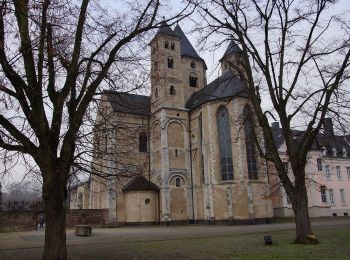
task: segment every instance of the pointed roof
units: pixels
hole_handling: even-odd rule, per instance
[[[149,181],[143,176],[141,175],[136,177],[132,180],[122,189],[124,192],[127,191],[158,191],[159,189],[159,187],[150,181]]]
[[[242,53],[242,51],[240,47],[232,40],[231,40],[223,56],[220,60],[221,61],[226,57],[232,54],[238,54]]]
[[[174,30],[175,34],[176,33],[180,39],[180,46],[181,55],[183,56],[187,56],[202,60],[203,60],[198,54],[186,36],[179,25],[177,25]]]
[[[157,32],[155,36],[155,37],[160,34],[163,34],[174,37],[179,38],[179,37],[169,26],[164,20],[161,24],[161,26]]]

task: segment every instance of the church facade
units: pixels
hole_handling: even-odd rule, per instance
[[[90,197],[88,208],[109,208],[109,222],[119,224],[186,222],[205,223],[240,223],[265,222],[273,217],[272,203],[268,196],[268,179],[265,162],[259,157],[251,130],[252,124],[244,120],[245,114],[252,113],[248,97],[244,90],[244,85],[229,64],[240,62],[240,48],[231,42],[221,60],[222,75],[207,85],[206,63],[197,53],[179,26],[173,30],[165,23],[150,43],[152,64],[151,71],[151,95],[147,96],[109,91],[103,93],[99,111],[96,120],[96,127],[105,129],[103,134],[96,135],[94,144],[97,151],[102,151],[99,156],[94,156],[92,163],[97,168],[113,169],[118,172],[117,178],[92,177],[89,189]]]

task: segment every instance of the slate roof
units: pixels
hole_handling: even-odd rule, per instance
[[[149,115],[150,113],[150,105],[151,101],[149,96],[140,95],[123,92],[107,91],[106,89],[104,92],[107,96],[108,101],[110,102],[114,112],[131,113],[131,114],[142,115]]]
[[[223,56],[220,60],[220,62],[226,57],[232,54],[238,54],[242,53],[242,51],[240,47],[232,40],[231,40]]]
[[[350,156],[350,135],[342,135],[344,136],[326,134],[324,133],[319,133],[316,137],[312,145],[311,149],[317,150],[321,150],[326,148],[326,152],[327,156],[333,156],[333,148],[336,148],[338,157],[343,157],[343,148],[345,148],[349,158]],[[272,131],[275,143],[278,149],[284,142],[285,140],[282,130],[282,128],[272,127]],[[304,133],[304,131],[293,130],[293,134],[296,136],[302,136]]]
[[[164,20],[161,24],[161,26],[157,32],[155,36],[160,35],[158,34],[163,34],[178,38],[180,37],[169,27],[169,26]]]
[[[159,191],[159,187],[153,183],[147,180],[144,176],[141,175],[136,177],[132,180],[122,189],[124,192],[127,191]]]
[[[232,71],[227,71],[222,75],[212,82],[205,86],[197,92],[193,93],[186,104],[186,108],[191,110],[209,101],[230,97],[239,96],[248,98],[248,94],[245,90],[243,82],[239,78],[239,77],[234,75]]]
[[[177,25],[174,30],[174,31],[178,36],[180,39],[180,46],[181,55],[183,56],[187,56],[202,60],[203,61],[204,61],[198,54],[186,36],[179,25]]]

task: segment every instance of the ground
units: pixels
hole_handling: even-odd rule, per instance
[[[321,219],[313,220],[314,231],[321,242],[319,245],[295,245],[291,243],[294,235],[294,223],[286,221],[273,224],[241,226],[201,225],[172,226],[168,227],[159,226],[108,228],[94,228],[92,237],[77,237],[73,234],[73,230],[67,230],[67,244],[69,259],[203,259],[329,259],[350,259],[350,218],[343,218]],[[0,259],[40,259],[43,249],[44,231],[31,231],[26,232],[0,233]],[[263,239],[264,235],[272,235],[274,243],[272,246],[265,246]]]

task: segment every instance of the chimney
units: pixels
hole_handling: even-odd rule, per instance
[[[332,135],[332,136],[334,135],[334,131],[333,127],[332,118],[325,118],[324,121],[323,125],[324,127],[324,134],[329,136]]]
[[[279,126],[279,122],[273,122],[271,125],[272,129],[279,129],[280,127]]]

